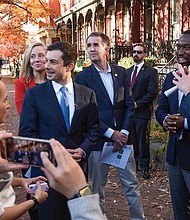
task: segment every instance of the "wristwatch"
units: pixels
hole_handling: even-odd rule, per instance
[[[35,198],[37,197],[32,196],[34,197],[29,198],[29,200],[33,200],[34,202],[34,204],[32,208],[31,209],[35,210],[38,206],[39,203],[37,199]]]
[[[91,185],[87,185],[78,190],[77,191],[75,194],[71,199],[73,199],[85,196],[92,195],[93,193],[92,194],[92,190],[90,186]]]

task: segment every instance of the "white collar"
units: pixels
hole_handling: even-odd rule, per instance
[[[69,92],[69,93],[73,93],[74,92],[73,83],[72,79],[71,78],[70,82],[64,85],[67,89]],[[63,85],[60,84],[54,81],[52,81],[52,84],[56,94],[58,93]]]
[[[107,63],[107,72],[105,73],[111,73],[111,65],[110,67],[109,63]],[[94,65],[94,66],[99,73],[102,72],[100,73],[104,72],[98,68],[98,67]]]
[[[138,71],[141,69],[144,64],[144,61],[142,62],[141,63],[137,65],[135,63],[134,70],[136,66],[138,67]]]

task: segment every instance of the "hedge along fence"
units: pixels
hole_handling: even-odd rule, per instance
[[[133,57],[125,57],[123,58],[118,61],[118,65],[122,66],[126,68],[129,68],[134,65],[134,62]],[[157,62],[157,59],[154,57],[145,57],[145,61],[147,65],[149,65],[153,67],[156,66]]]
[[[151,159],[160,164],[163,169],[166,169],[166,150],[169,137],[169,132],[164,131],[162,126],[154,119],[153,118],[151,123],[150,138],[150,147]]]

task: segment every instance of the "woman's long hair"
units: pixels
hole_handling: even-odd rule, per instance
[[[30,59],[31,53],[34,47],[39,46],[43,47],[46,52],[46,48],[41,42],[37,42],[32,44],[26,49],[26,50],[24,54],[24,57],[22,62],[20,71],[19,78],[26,77],[26,83],[29,84],[33,76],[33,71],[30,65]]]

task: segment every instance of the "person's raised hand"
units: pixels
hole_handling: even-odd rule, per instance
[[[27,169],[29,166],[27,164],[11,163],[1,157],[0,158],[0,174],[3,173],[11,171],[14,171],[22,169]]]
[[[28,189],[29,184],[31,184],[35,183],[39,181],[41,183],[48,181],[46,180],[48,179],[42,176],[36,176],[38,177],[28,178],[22,178],[22,183],[21,184],[24,188],[26,191],[27,192],[29,191],[29,187]]]
[[[0,156],[0,173],[6,173],[4,172],[14,171],[22,169],[27,169],[28,167],[28,165],[24,164],[15,163],[11,163],[4,159]],[[14,135],[11,133],[9,133],[5,131],[0,131],[0,140],[1,140],[12,137]]]
[[[42,152],[41,154],[41,158],[43,163],[43,167],[41,168],[44,172],[47,178],[48,178],[49,184],[52,188],[64,195],[69,199],[73,197],[77,190],[81,189],[83,187],[88,184],[87,183],[84,174],[81,168],[77,162],[73,159],[71,155],[64,147],[64,146],[54,139],[51,139],[50,142],[55,158],[56,158],[57,166],[54,165],[48,158],[46,154]]]
[[[174,71],[172,72],[174,76],[173,82],[186,96],[190,91],[190,66],[188,69],[185,65],[185,67],[183,67],[183,70],[182,67],[178,69],[181,69],[184,71]]]
[[[12,137],[14,135],[12,133],[4,131],[0,131],[0,140]]]
[[[46,200],[47,196],[48,198],[48,193],[43,191],[41,185],[40,186],[40,181],[37,181],[36,184],[37,184],[37,188],[34,194],[35,197],[39,203],[41,203]]]

